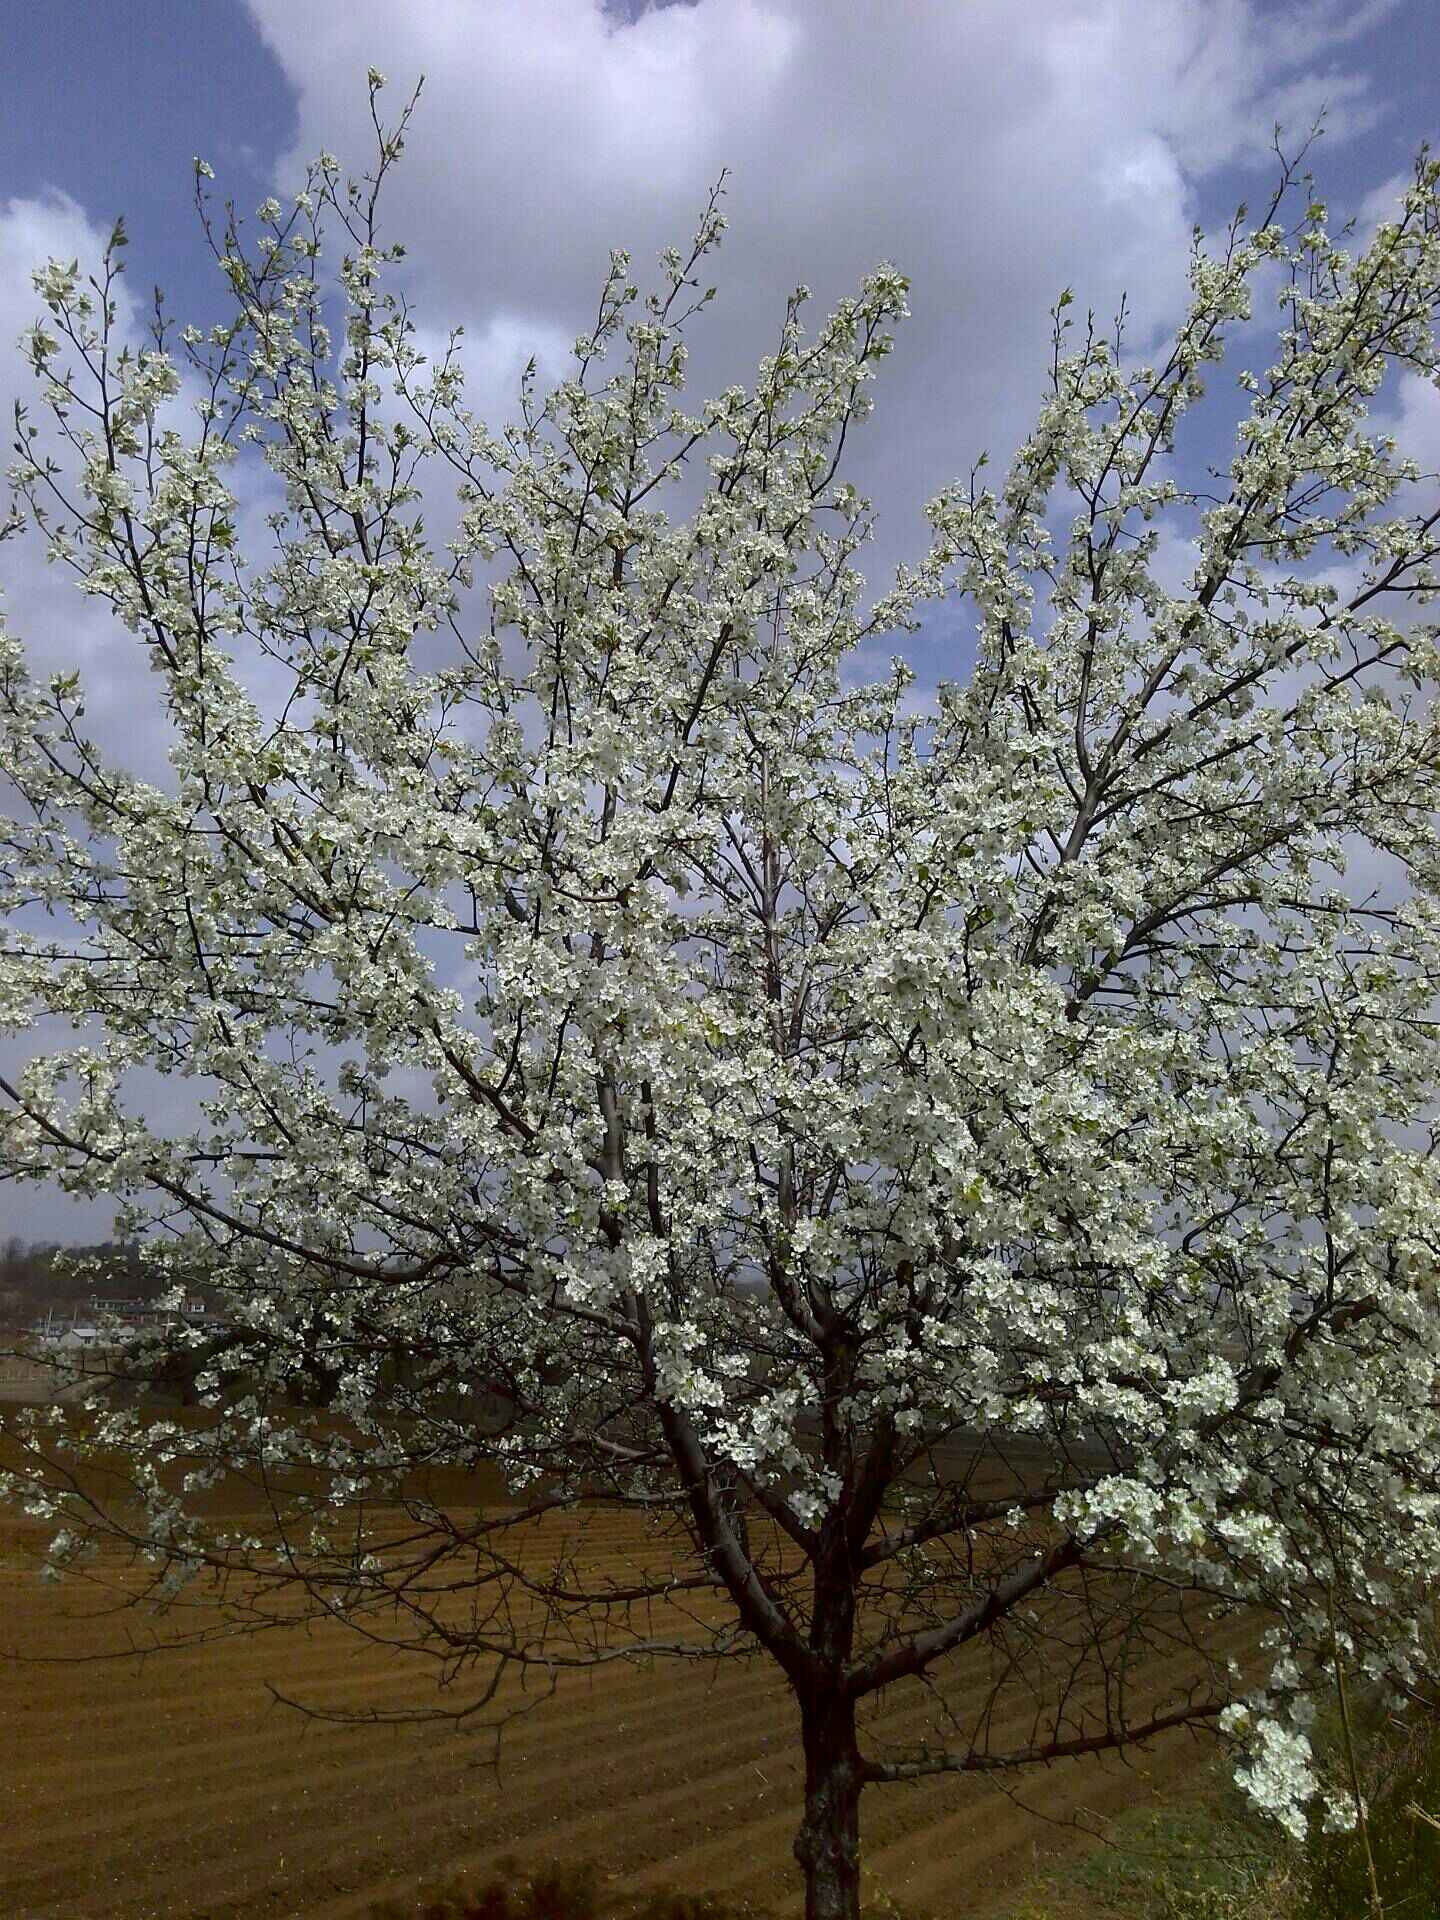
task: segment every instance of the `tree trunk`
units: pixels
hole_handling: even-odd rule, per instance
[[[859,1798],[862,1785],[860,1756],[856,1740],[853,1701],[833,1700],[802,1706],[802,1734],[806,1765],[805,1810],[793,1850],[805,1876],[805,1920],[860,1920]]]

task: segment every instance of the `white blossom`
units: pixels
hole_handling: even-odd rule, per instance
[[[21,1035],[66,1021],[84,1038],[34,1054],[0,1089],[0,1172],[115,1201],[162,1271],[224,1297],[230,1344],[192,1362],[220,1423],[199,1436],[109,1411],[95,1437],[136,1455],[147,1543],[176,1583],[199,1568],[203,1523],[158,1477],[184,1450],[192,1490],[228,1460],[314,1465],[338,1506],[403,1470],[393,1395],[412,1394],[438,1462],[496,1458],[517,1491],[558,1473],[570,1447],[649,1500],[665,1459],[692,1493],[697,1541],[754,1635],[781,1634],[738,1575],[722,1487],[742,1487],[820,1564],[868,1486],[863,1464],[965,1430],[1108,1453],[1042,1516],[1018,1502],[958,1526],[1019,1567],[1048,1527],[1081,1567],[1119,1554],[1137,1578],[1191,1579],[1222,1611],[1266,1606],[1279,1634],[1271,1692],[1226,1707],[1248,1793],[1294,1833],[1316,1784],[1305,1727],[1328,1584],[1340,1587],[1378,1673],[1414,1670],[1413,1604],[1440,1568],[1440,1208],[1432,1115],[1440,1070],[1436,627],[1386,615],[1440,591],[1418,470],[1364,426],[1387,366],[1436,382],[1440,164],[1421,157],[1406,213],[1352,263],[1314,220],[1293,246],[1275,223],[1191,262],[1191,307],[1166,360],[1135,371],[1100,338],[1066,354],[1058,315],[1051,391],[999,491],[959,481],[930,502],[931,549],[862,615],[863,500],[830,471],[907,307],[908,281],[886,263],[808,330],[798,288],[756,381],[685,414],[682,286],[725,228],[714,204],[646,299],[619,249],[572,374],[500,436],[466,409],[458,357],[423,366],[390,249],[368,228],[336,271],[341,323],[326,330],[321,215],[355,208],[328,153],[252,258],[225,242],[234,321],[113,362],[95,426],[62,383],[110,354],[112,325],[64,262],[34,276],[47,316],[23,347],[64,436],[68,482],[58,502],[37,454],[15,471],[49,552],[109,607],[173,733],[167,783],[108,766],[82,732],[83,677],[32,678],[21,638],[0,625],[0,753],[23,802],[7,823],[0,905],[18,916],[0,959],[0,1023]],[[1158,472],[1263,270],[1280,265],[1290,308],[1275,367],[1250,379],[1226,499],[1207,502]],[[952,596],[979,614],[977,668],[919,724],[903,659],[874,685],[848,685],[848,657]],[[272,1419],[271,1395],[317,1380],[358,1438],[324,1443]],[[135,1068],[197,1080],[202,1118],[169,1132],[131,1094]],[[75,1502],[16,1471],[0,1490],[56,1521],[55,1564],[75,1549]],[[506,1379],[526,1422],[490,1438],[447,1403]],[[1409,894],[1389,910],[1334,883],[1368,853],[1399,863]],[[1186,510],[1192,579],[1167,590],[1146,522]],[[665,489],[691,461],[712,482],[687,522],[671,520]],[[241,500],[260,465],[279,505],[248,549]],[[456,532],[439,547],[421,521],[445,480]],[[628,1456],[608,1425],[623,1411],[647,1443]]]

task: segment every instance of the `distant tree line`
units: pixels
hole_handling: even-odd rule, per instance
[[[66,1313],[98,1294],[151,1300],[164,1290],[166,1279],[147,1270],[140,1243],[107,1240],[83,1246],[25,1242],[16,1234],[0,1243],[0,1327],[25,1328],[52,1307]]]

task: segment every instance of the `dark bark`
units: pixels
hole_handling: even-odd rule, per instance
[[[862,1763],[856,1739],[854,1701],[846,1695],[801,1705],[802,1736],[806,1768],[804,1813],[793,1851],[805,1877],[805,1920],[860,1920],[859,1800],[863,1781]]]

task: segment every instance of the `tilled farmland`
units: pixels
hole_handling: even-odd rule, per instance
[[[336,1724],[276,1703],[266,1686],[319,1711],[463,1705],[478,1692],[486,1668],[437,1695],[433,1666],[329,1620],[294,1622],[125,1659],[106,1658],[215,1625],[210,1608],[185,1602],[161,1618],[121,1601],[141,1588],[141,1572],[114,1553],[55,1584],[39,1579],[35,1561],[48,1529],[0,1509],[0,1579],[5,1621],[0,1690],[6,1829],[0,1845],[0,1913],[71,1920],[296,1915],[362,1920],[376,1900],[401,1898],[459,1872],[481,1874],[512,1854],[525,1866],[594,1858],[617,1892],[701,1891],[787,1915],[802,1905],[790,1850],[800,1810],[801,1768],[794,1711],[785,1683],[768,1659],[616,1661],[592,1670],[527,1681],[538,1706],[508,1727],[495,1772],[489,1736],[443,1723]],[[1080,1831],[1150,1796],[1171,1797],[1191,1784],[1205,1749],[1184,1731],[1161,1737],[1147,1753],[1061,1762],[1014,1783],[1032,1813],[974,1776],[868,1788],[861,1808],[868,1900],[886,1894],[909,1916],[952,1920],[1002,1911],[1037,1865],[1091,1844]],[[544,1565],[562,1536],[574,1540],[588,1580],[621,1585],[655,1562],[657,1541],[636,1516],[597,1508],[527,1526],[524,1556]],[[878,1749],[945,1734],[936,1699],[911,1685],[862,1708],[862,1742]],[[989,1684],[982,1648],[941,1670],[940,1699],[963,1720]],[[482,1718],[524,1704],[527,1684],[511,1670]],[[993,1728],[997,1746],[1029,1736],[1029,1715],[1017,1701],[1012,1724]],[[646,1628],[673,1632],[694,1622],[656,1606]],[[718,1599],[684,1597],[693,1617],[723,1618]],[[1224,1649],[1244,1657],[1255,1631],[1227,1628]],[[1157,1692],[1176,1676],[1156,1671]]]

